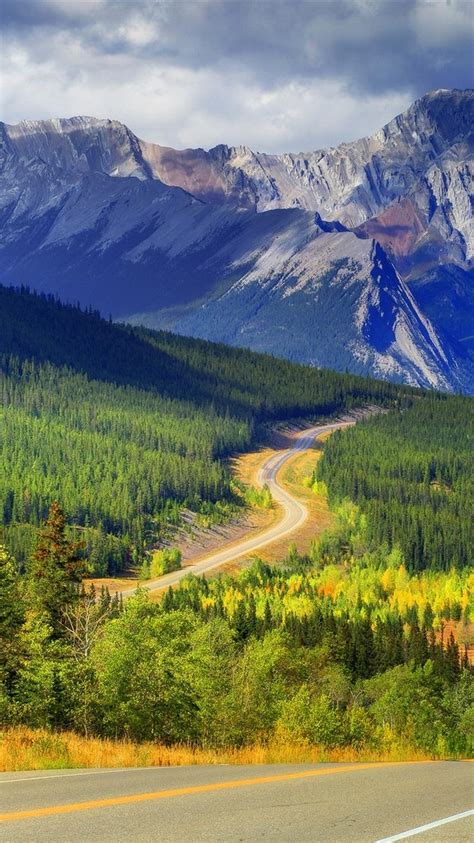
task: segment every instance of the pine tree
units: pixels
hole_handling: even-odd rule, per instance
[[[79,585],[85,572],[85,564],[81,554],[84,543],[69,541],[66,536],[66,519],[58,502],[52,502],[47,521],[40,532],[36,548],[30,560],[27,571],[27,592],[30,603],[37,612],[45,614],[48,622],[52,628],[54,637],[62,636],[61,619],[64,608],[77,601],[79,594]]]
[[[353,629],[353,640],[352,673],[354,679],[359,678],[369,678],[374,672],[376,660],[376,656],[374,646],[374,637],[370,621],[369,619],[361,619],[354,624]]]
[[[422,666],[427,660],[429,656],[429,648],[426,633],[422,630],[420,630],[418,623],[416,622],[410,625],[407,648],[408,652],[408,658],[413,661],[416,666]]]
[[[432,627],[434,619],[434,613],[431,604],[427,603],[424,609],[423,616],[423,628],[428,632]]]
[[[456,682],[460,674],[461,667],[460,662],[460,656],[458,644],[456,642],[452,631],[449,637],[444,656],[445,668],[445,677],[450,684]]]
[[[173,610],[174,604],[174,595],[172,587],[170,586],[163,598],[161,605],[163,612],[169,612]]]
[[[273,626],[273,620],[271,608],[268,599],[266,599],[264,608],[263,627],[264,632],[271,630]]]
[[[250,594],[247,620],[248,635],[254,635],[257,630],[257,626],[256,607],[255,600],[252,593]]]
[[[244,599],[240,599],[238,604],[233,623],[234,627],[236,640],[243,643],[249,636],[248,618]]]

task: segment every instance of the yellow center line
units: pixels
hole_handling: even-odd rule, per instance
[[[326,768],[283,774],[232,780],[221,782],[136,794],[58,805],[0,814],[0,822],[35,818],[130,804],[189,795],[219,791],[257,785],[282,782],[315,777],[354,772],[409,763],[414,764],[436,763],[438,762],[375,762],[350,766]]]

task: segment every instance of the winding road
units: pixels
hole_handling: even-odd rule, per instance
[[[323,434],[355,423],[355,420],[345,419],[320,425],[305,430],[296,438],[295,443],[291,448],[278,452],[270,457],[260,468],[257,478],[258,485],[262,486],[267,484],[274,500],[279,503],[283,511],[283,516],[278,522],[259,534],[225,546],[220,551],[214,552],[201,559],[195,564],[178,570],[146,583],[148,591],[156,591],[175,585],[188,574],[201,575],[241,557],[257,551],[296,532],[304,523],[309,515],[305,505],[292,496],[277,480],[278,473],[284,464],[296,454],[309,449],[317,438]],[[135,593],[136,587],[121,590],[122,597],[127,597]]]

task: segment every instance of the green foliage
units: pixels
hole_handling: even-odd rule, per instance
[[[169,591],[161,604],[152,603],[143,590],[128,600],[123,609],[105,594],[80,591],[75,602],[62,607],[61,622],[64,632],[60,639],[28,598],[16,637],[17,656],[8,684],[4,682],[0,695],[1,721],[54,729],[73,728],[85,734],[221,747],[260,743],[276,738],[330,748],[349,746],[390,750],[392,746],[410,746],[436,757],[469,753],[474,693],[471,673],[460,668],[458,651],[454,670],[452,642],[444,647],[414,623],[404,623],[392,608],[385,622],[368,620],[370,607],[357,601],[352,613],[339,613],[317,585],[328,569],[295,574],[257,563],[237,579],[225,576],[209,581],[188,576],[176,591]],[[19,588],[21,576],[9,567],[7,581]],[[297,612],[296,595],[304,612]],[[416,642],[424,643],[417,655]]]
[[[154,551],[150,566],[150,576],[154,578],[181,568],[181,561],[182,555],[180,550],[175,547],[170,548],[165,548],[159,551]]]
[[[407,566],[414,571],[430,568],[441,570],[473,564],[474,522],[472,518],[472,502],[474,498],[474,402],[472,398],[432,395],[418,399],[407,409],[374,416],[352,428],[334,433],[327,442],[317,468],[318,481],[327,483],[330,503],[334,505],[347,497],[356,503],[367,517],[367,540],[372,548],[398,545]]]
[[[24,620],[25,607],[17,569],[13,560],[4,547],[0,546],[0,687],[11,690],[13,686],[16,670],[18,669],[20,649],[20,634]]]
[[[245,487],[244,497],[245,503],[250,506],[258,507],[264,509],[271,509],[273,502],[271,492],[267,484],[265,484],[261,489],[251,486]]]
[[[222,450],[239,449],[249,442],[249,429],[247,423],[219,416],[210,408],[206,411],[140,391],[89,381],[82,375],[56,370],[46,364],[39,368],[33,362],[19,367],[10,360],[1,388],[6,409],[0,412],[3,436],[0,450],[5,468],[0,480],[0,510],[5,525],[26,524],[38,525],[45,517],[51,500],[59,497],[72,523],[85,528],[85,539],[95,562],[96,573],[113,572],[113,566],[126,563],[131,544],[141,552],[148,536],[158,536],[172,515],[171,500],[198,502],[203,498],[212,501],[231,496],[228,474],[213,456],[216,441]],[[126,538],[123,544],[110,538],[111,534]]]
[[[342,719],[335,708],[331,705],[327,697],[323,695],[313,700],[308,685],[302,685],[293,697],[288,700],[283,706],[279,723],[280,729],[285,731],[291,739],[300,742],[318,744],[328,747],[333,747],[344,743],[344,736],[342,730]]]
[[[33,727],[44,726],[53,727],[61,724],[60,710],[63,697],[60,679],[60,672],[64,651],[62,646],[58,641],[53,639],[53,630],[43,614],[28,613],[23,626],[19,650],[20,660],[17,675],[12,689],[11,698],[10,718],[14,721],[24,722]]]
[[[61,635],[60,620],[62,611],[77,600],[77,587],[86,571],[86,567],[81,556],[82,544],[68,540],[66,533],[66,520],[61,508],[57,502],[52,502],[45,526],[40,530],[37,546],[31,557],[27,570],[26,585],[29,603],[37,614],[44,616],[46,622],[50,624],[55,636]]]
[[[199,528],[207,529],[215,525],[227,524],[233,518],[239,516],[242,512],[241,503],[238,497],[234,497],[229,500],[219,500],[215,502],[207,501],[203,501],[195,506],[196,513],[193,525]],[[234,495],[234,488],[235,484],[231,481],[230,487],[232,495]]]
[[[195,626],[194,619],[185,613],[158,614],[140,594],[128,602],[121,616],[109,624],[94,650],[93,659],[98,679],[99,697],[102,707],[105,732],[110,735],[123,734],[138,739],[159,739],[165,742],[191,741],[195,736],[194,704],[185,668],[190,649],[189,638]]]

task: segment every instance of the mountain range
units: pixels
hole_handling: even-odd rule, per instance
[[[455,391],[474,392],[474,232],[472,196],[474,91],[438,90],[423,97],[372,136],[334,148],[298,154],[267,155],[242,147],[218,146],[210,150],[176,150],[140,140],[121,122],[84,117],[0,124],[0,280],[5,284],[22,284],[95,307],[116,319],[238,345],[312,364]]]

